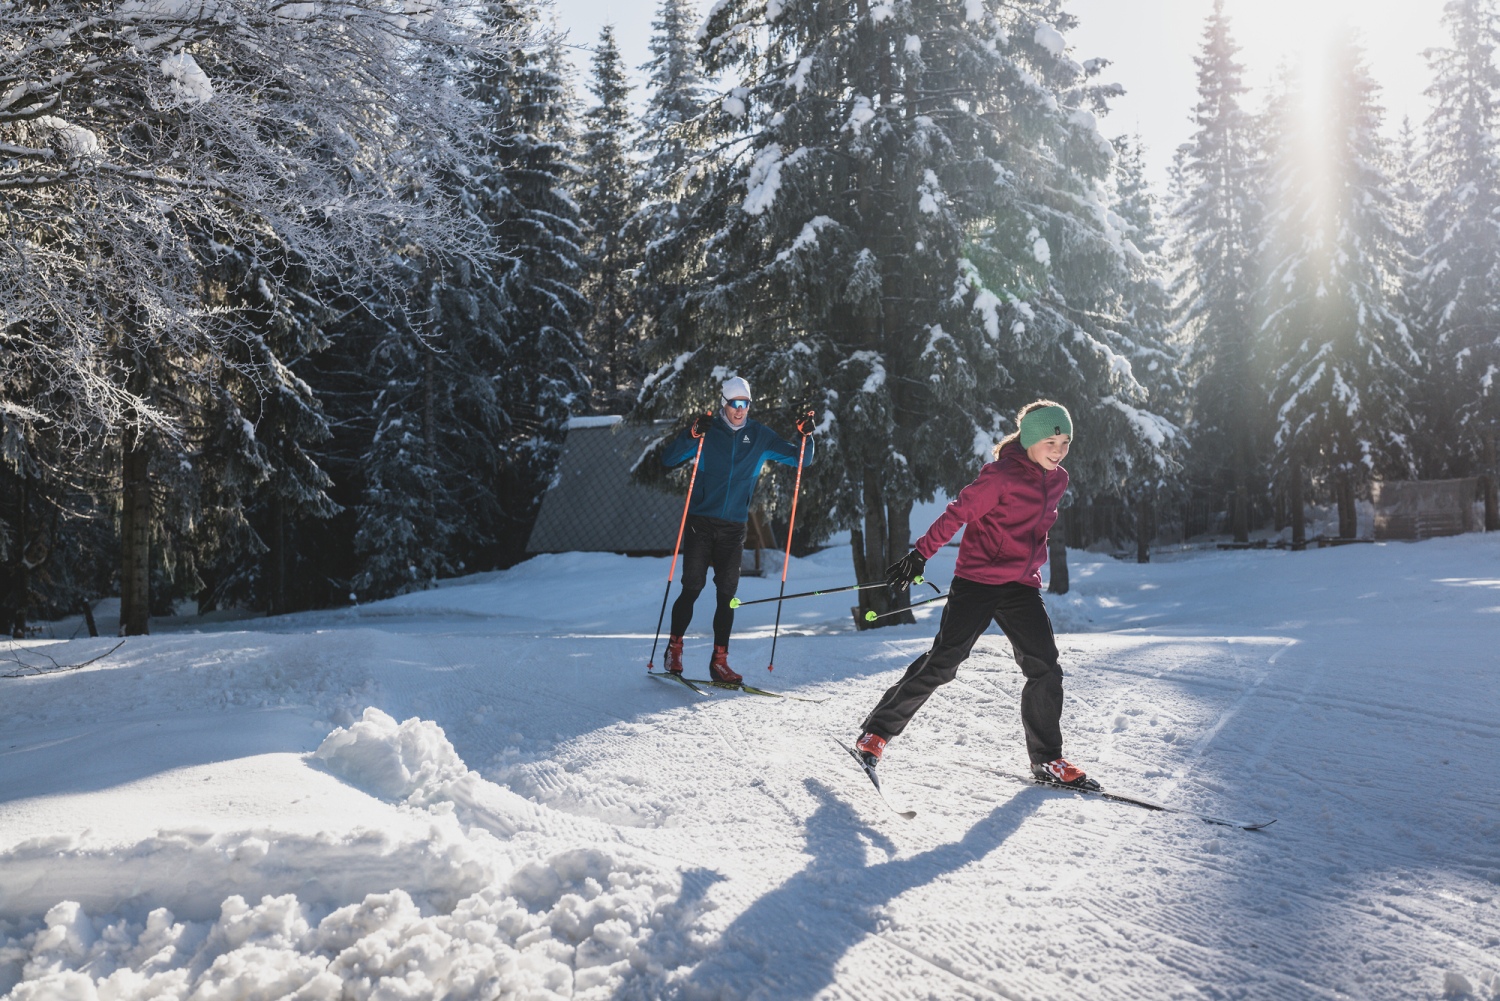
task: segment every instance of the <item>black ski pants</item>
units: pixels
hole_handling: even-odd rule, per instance
[[[672,609],[671,636],[683,636],[690,624],[696,600],[706,585],[708,568],[712,565],[718,600],[713,623],[714,645],[728,647],[735,612],[728,603],[736,594],[740,576],[747,525],[742,522],[733,522],[692,514],[687,520],[682,549],[682,590]]]
[[[1039,589],[1020,583],[989,585],[954,577],[937,635],[930,650],[914,660],[898,683],[889,689],[866,719],[862,729],[888,739],[900,734],[936,688],[950,681],[992,619],[1010,640],[1016,660],[1026,678],[1021,697],[1021,714],[1030,761],[1034,763],[1054,760],[1063,754],[1060,722],[1063,699],[1062,675],[1053,631]]]

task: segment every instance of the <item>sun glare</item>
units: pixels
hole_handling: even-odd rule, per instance
[[[1296,81],[1301,108],[1311,127],[1316,129],[1331,100],[1334,81],[1333,56],[1338,37],[1351,26],[1347,18],[1334,4],[1313,3],[1298,26],[1296,46],[1290,54],[1292,72]]]

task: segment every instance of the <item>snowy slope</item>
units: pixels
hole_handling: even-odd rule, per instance
[[[850,737],[879,694],[932,638],[935,611],[915,626],[854,633],[845,594],[787,604],[774,674],[766,675],[772,605],[741,610],[731,661],[754,682],[826,701],[784,702],[722,691],[706,701],[644,677],[667,561],[591,555],[551,556],[375,606],[238,623],[170,622],[80,670],[33,675],[16,664],[81,664],[118,640],[17,643],[0,689],[0,991],[5,998],[943,998],[1423,998],[1500,995],[1500,690],[1495,649],[1500,620],[1500,536],[1306,552],[1191,553],[1143,567],[1073,552],[1073,593],[1050,601],[1068,674],[1067,753],[1110,786],[1205,811],[1279,821],[1255,834],[1033,787],[995,773],[1025,767],[1016,704],[1021,678],[997,630],[891,748],[881,769],[893,799],[919,810],[910,823],[886,811],[828,734]],[[848,554],[839,548],[793,563],[789,591],[847,581]],[[687,646],[691,676],[706,671],[708,598]],[[743,582],[743,599],[776,593],[770,578]],[[952,548],[929,564],[933,579],[947,582]]]

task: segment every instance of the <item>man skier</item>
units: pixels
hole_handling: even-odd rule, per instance
[[[717,414],[701,414],[671,442],[663,455],[663,463],[670,470],[691,461],[698,450],[697,438],[704,439],[683,539],[683,571],[681,592],[673,607],[665,664],[667,671],[681,675],[683,640],[697,598],[706,584],[708,566],[713,566],[718,605],[713,619],[714,649],[709,667],[713,680],[739,684],[743,679],[727,663],[727,651],[734,615],[730,602],[737,592],[751,495],[766,460],[797,466],[799,447],[748,416],[752,395],[747,381],[737,375],[721,384],[722,406]],[[810,411],[797,421],[797,431],[807,440],[813,432],[815,414]],[[806,441],[805,463],[812,460],[812,441]]]

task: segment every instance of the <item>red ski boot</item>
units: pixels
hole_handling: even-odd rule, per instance
[[[888,740],[873,733],[865,732],[857,741],[855,747],[863,763],[869,768],[873,768],[878,764]]]
[[[683,673],[682,655],[683,643],[683,636],[672,636],[669,640],[664,659],[664,666],[668,672],[679,675]]]
[[[727,646],[719,646],[715,645],[710,665],[710,674],[712,679],[718,682],[736,684],[742,683],[743,677],[729,666],[727,660]]]
[[[1037,782],[1092,791],[1097,791],[1101,788],[1098,782],[1089,778],[1083,770],[1071,764],[1064,759],[1059,758],[1052,761],[1033,763],[1031,767],[1034,778]]]

